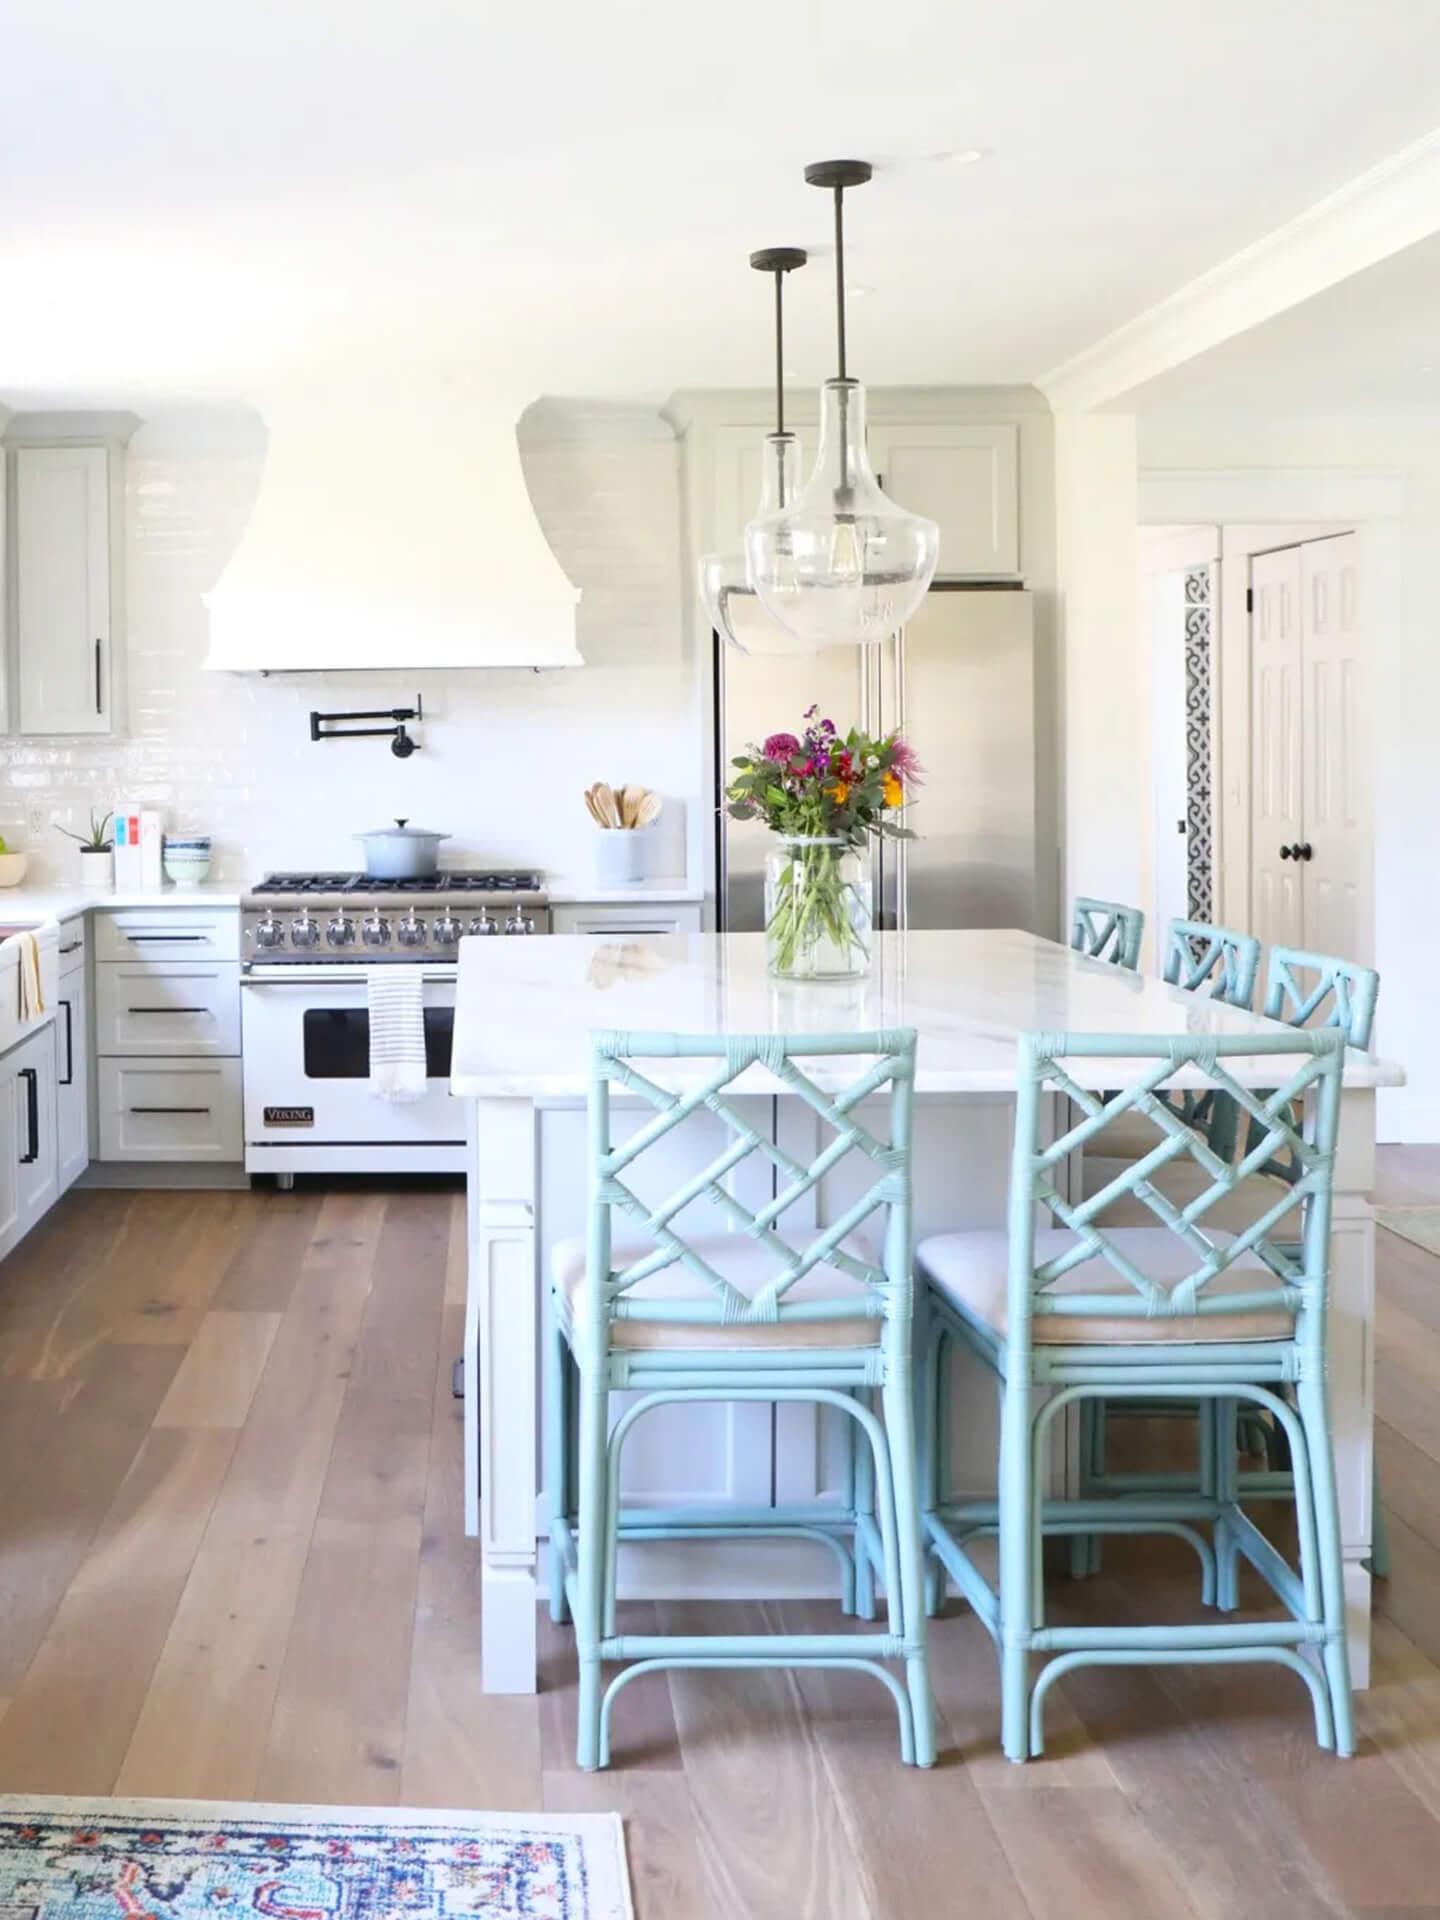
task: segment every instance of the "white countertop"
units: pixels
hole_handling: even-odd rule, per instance
[[[879,934],[871,972],[862,981],[803,986],[768,975],[761,934],[641,936],[582,942],[462,940],[450,1089],[459,1096],[583,1097],[588,1085],[588,1034],[592,1029],[655,1030],[697,1033],[858,1030],[913,1026],[919,1031],[916,1090],[929,1093],[1013,1093],[1016,1037],[1022,1031],[1188,1035],[1280,1032],[1283,1026],[1014,930]],[[1351,1051],[1344,1083],[1355,1088],[1403,1084],[1403,1070],[1392,1063]],[[1232,1056],[1226,1066],[1241,1084],[1267,1088],[1283,1083],[1279,1057]],[[1121,1087],[1137,1076],[1134,1064],[1108,1058],[1074,1065],[1075,1077],[1091,1087]]]
[[[201,905],[212,908],[239,908],[242,889],[210,883],[184,888],[168,885],[158,889],[109,889],[21,884],[17,887],[0,889],[0,922],[50,918],[62,921],[73,919],[89,911],[150,907],[181,908]]]

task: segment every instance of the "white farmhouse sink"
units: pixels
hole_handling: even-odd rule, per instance
[[[53,1018],[58,994],[58,923],[51,919],[0,921],[0,1054],[36,1028]],[[21,935],[26,932],[33,933],[39,945],[41,985],[45,1011],[39,1016],[22,1019],[20,1009],[20,963]]]

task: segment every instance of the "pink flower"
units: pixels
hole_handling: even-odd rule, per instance
[[[891,768],[906,786],[913,786],[920,784],[923,777],[923,768],[913,748],[901,738],[897,737],[892,745]]]
[[[764,741],[763,754],[765,759],[784,764],[800,752],[800,743],[792,733],[774,733]]]

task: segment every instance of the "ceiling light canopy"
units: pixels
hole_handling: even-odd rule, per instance
[[[867,183],[873,171],[868,161],[841,160],[806,167],[806,182],[834,194],[838,374],[821,391],[821,438],[815,466],[802,492],[781,508],[761,512],[746,528],[747,577],[765,610],[806,648],[883,642],[911,618],[929,587],[938,563],[938,529],[933,521],[905,510],[883,492],[870,464],[866,442],[865,391],[847,372],[843,202],[845,189]]]

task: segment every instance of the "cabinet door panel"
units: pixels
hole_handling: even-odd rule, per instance
[[[87,1167],[90,1159],[88,993],[83,965],[61,976],[55,1026],[58,1174],[58,1190],[64,1192]]]
[[[231,963],[191,965],[142,963],[134,964],[101,963],[97,965],[97,1053],[109,1055],[231,1055],[240,1053],[239,968]]]
[[[24,1091],[13,1055],[0,1062],[0,1258],[18,1242],[24,1230],[21,1223],[20,1156],[25,1150]]]
[[[108,465],[104,447],[22,447],[16,454],[16,563],[20,732],[28,734],[108,732],[112,726],[110,708],[111,636]]]
[[[871,458],[888,494],[902,506],[935,520],[940,530],[938,577],[1011,576],[1021,572],[1018,506],[1018,428],[1011,423],[951,423],[912,426],[872,425],[869,436]]]
[[[105,1161],[144,1161],[237,1162],[243,1159],[241,1074],[239,1059],[104,1059],[97,1065],[100,1158]]]

